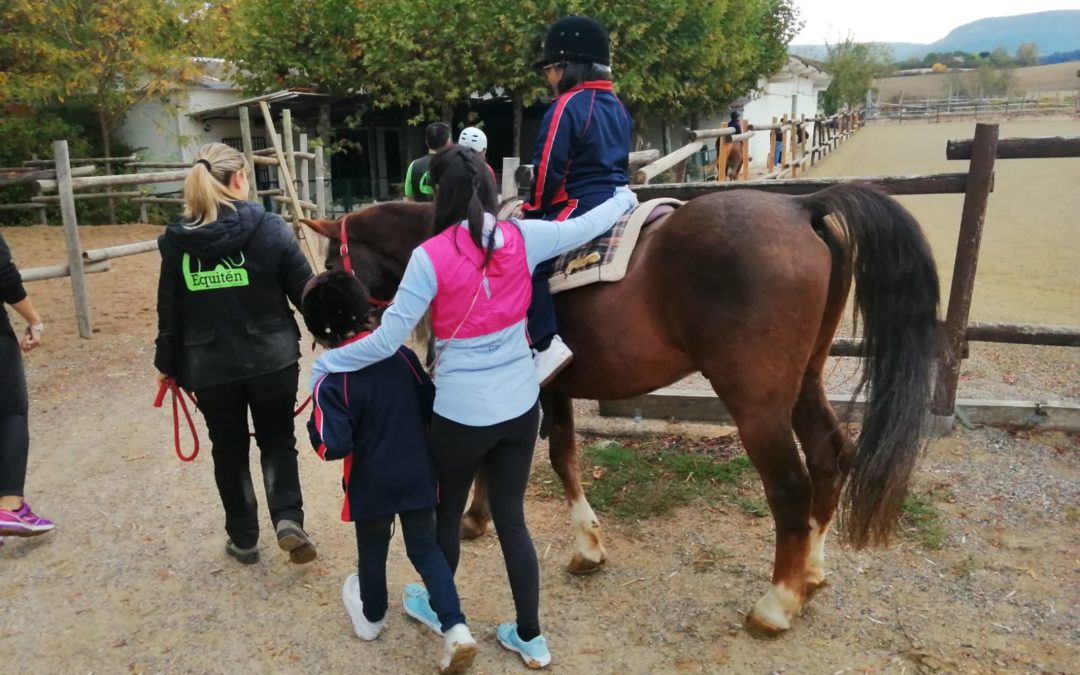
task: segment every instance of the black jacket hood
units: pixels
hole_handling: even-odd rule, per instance
[[[200,258],[214,259],[235,254],[246,245],[260,225],[265,214],[263,207],[257,204],[239,201],[234,201],[235,211],[224,205],[219,211],[219,217],[216,221],[192,228],[190,221],[181,218],[168,224],[164,237],[170,243],[182,251]]]

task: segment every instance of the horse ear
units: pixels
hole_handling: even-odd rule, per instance
[[[339,223],[335,221],[306,219],[301,219],[301,222],[316,232],[326,237],[335,239],[340,236],[340,230]]]

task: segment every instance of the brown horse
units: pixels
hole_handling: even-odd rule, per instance
[[[645,394],[700,370],[733,416],[748,455],[760,475],[777,530],[772,586],[747,615],[748,626],[771,634],[786,630],[807,599],[825,583],[824,542],[843,492],[843,531],[856,547],[886,541],[895,524],[922,439],[930,391],[939,285],[930,249],[916,221],[899,203],[870,187],[849,184],[798,197],[739,190],[698,197],[643,232],[626,277],[617,283],[591,285],[555,296],[561,333],[576,355],[572,364],[545,390],[551,417],[550,458],[571,508],[576,550],[569,571],[580,573],[596,570],[605,560],[600,525],[581,488],[571,399],[619,399]],[[431,234],[431,205],[386,202],[350,215],[347,230],[354,268],[376,297],[391,298],[413,249]],[[848,439],[826,397],[822,373],[854,277],[856,310],[863,322],[867,403],[857,444]],[[464,526],[482,532],[488,523],[483,498],[475,499]],[[319,220],[309,224],[333,240],[338,237],[338,224]],[[338,246],[331,246],[327,267],[339,267]]]
[[[725,180],[730,181],[736,180],[742,170],[743,162],[743,153],[748,151],[746,142],[741,140],[732,142],[726,163],[722,170]],[[704,169],[707,173],[715,169],[719,175],[721,171],[720,163],[722,156],[721,150],[722,144],[722,139],[717,139],[716,144],[716,159],[705,166]],[[751,157],[747,161],[752,161]]]

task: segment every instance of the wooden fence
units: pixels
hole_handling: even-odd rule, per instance
[[[1018,97],[955,97],[900,100],[896,103],[876,102],[868,109],[868,117],[875,120],[890,120],[902,123],[906,120],[911,121],[944,120],[973,117],[977,120],[981,116],[985,118],[1053,112],[1076,112],[1080,103],[1080,99],[1070,105],[1060,101],[1045,102],[1036,95],[1025,95]]]
[[[976,341],[1017,344],[1080,347],[1080,326],[1049,326],[1003,323],[968,323],[988,199],[994,185],[995,159],[1018,159],[1080,157],[1080,138],[998,139],[998,125],[977,123],[973,140],[949,141],[945,153],[949,160],[969,160],[968,172],[922,176],[749,181],[740,183],[704,183],[639,186],[635,190],[641,200],[663,197],[686,199],[723,189],[755,189],[788,194],[801,194],[844,182],[855,181],[877,185],[892,195],[963,193],[965,197],[961,216],[952,281],[945,318],[941,325],[939,360],[931,409],[935,432],[942,435],[952,430],[958,413],[988,424],[1040,424],[1052,428],[1080,429],[1080,406],[1022,401],[996,401],[964,400],[958,409],[957,394],[960,364],[967,354],[968,343]],[[624,401],[602,401],[599,408],[604,416],[628,416],[636,413],[646,417],[703,421],[729,421],[721,403],[709,392],[661,391]],[[837,339],[830,353],[835,356],[861,356],[861,340]],[[836,398],[833,402],[846,411],[849,400]],[[854,401],[856,413],[862,403]]]
[[[864,124],[864,113],[859,111],[824,117],[790,119],[786,116],[772,119],[771,123],[754,125],[743,119],[740,131],[730,127],[717,129],[689,130],[687,143],[676,150],[645,165],[633,172],[632,183],[644,186],[664,172],[683,168],[686,161],[702,150],[707,140],[715,139],[717,154],[717,182],[727,181],[726,167],[734,142],[744,141],[741,166],[737,174],[744,181],[750,179],[748,142],[759,134],[767,133],[769,140],[764,179],[794,178],[808,165],[812,165],[846,140]],[[776,158],[776,147],[780,145],[780,157]]]
[[[95,166],[72,167],[73,164],[99,160],[72,160],[69,156],[68,143],[62,140],[53,143],[54,158],[51,169],[41,170],[36,167],[46,166],[43,160],[31,160],[26,167],[0,172],[3,181],[0,185],[31,184],[40,192],[57,194],[35,196],[27,207],[42,209],[49,204],[58,203],[61,211],[68,260],[66,264],[22,270],[23,281],[33,281],[63,277],[71,278],[79,335],[87,339],[92,336],[91,312],[84,274],[107,271],[111,259],[158,250],[156,240],[83,251],[80,243],[75,200],[101,198],[110,199],[129,198],[143,206],[142,221],[146,221],[145,204],[182,203],[182,199],[146,196],[142,191],[101,192],[77,194],[75,190],[82,188],[108,188],[184,181],[191,167],[190,163],[139,162],[136,157],[112,158],[109,162],[121,162],[134,169],[155,169],[151,172],[95,176]],[[272,157],[254,154],[248,108],[241,108],[242,144],[250,165],[268,165],[277,167],[282,189],[258,191],[255,175],[251,176],[251,198],[266,194],[281,204],[315,270],[320,270],[325,251],[308,237],[300,223],[301,217],[325,218],[325,194],[322,147],[309,152],[306,135],[301,134],[298,152],[294,147],[290,110],[282,111],[284,136],[278,135],[269,108],[265,102],[259,102],[260,108],[271,142]],[[316,191],[315,201],[311,201],[309,184],[310,164],[314,164]],[[299,188],[294,179],[299,169]]]

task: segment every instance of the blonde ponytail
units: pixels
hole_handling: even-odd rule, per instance
[[[184,208],[183,215],[192,221],[195,226],[216,221],[221,207],[236,208],[232,203],[234,198],[228,191],[229,182],[234,174],[240,171],[251,171],[242,152],[222,143],[210,143],[201,147],[196,155],[194,163],[185,180],[183,188]]]

